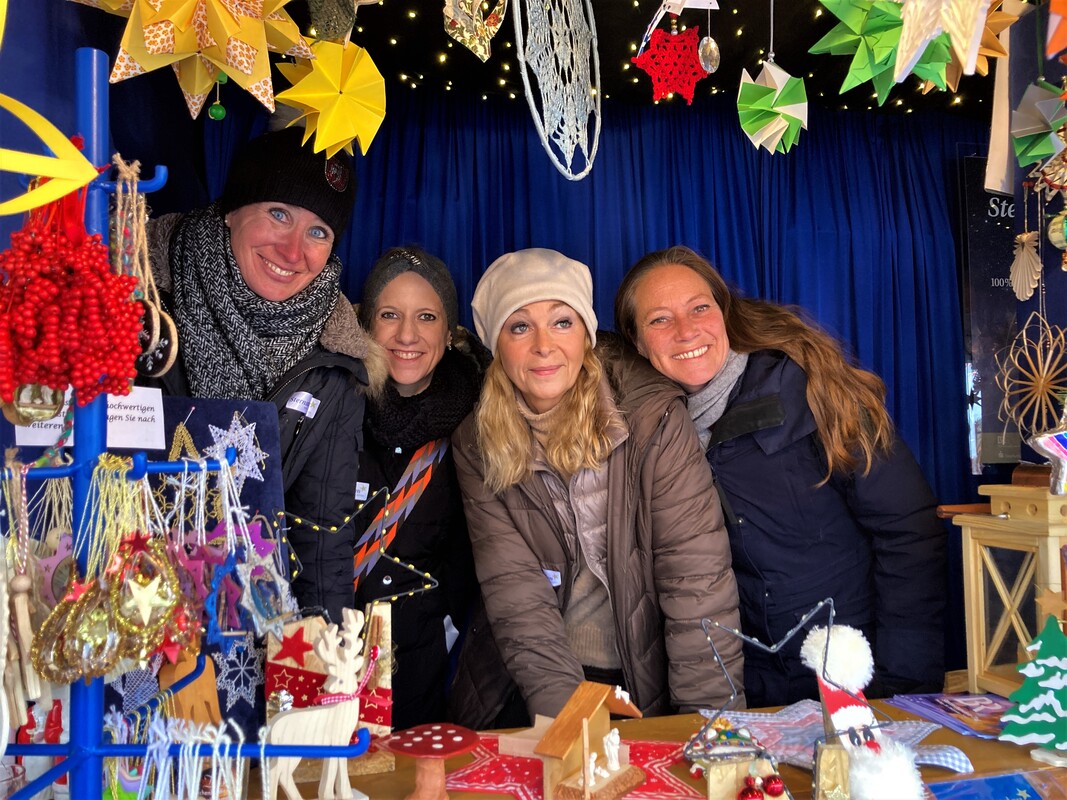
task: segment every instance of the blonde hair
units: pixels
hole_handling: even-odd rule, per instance
[[[828,466],[827,480],[835,471],[846,473],[861,467],[864,476],[869,472],[876,457],[888,453],[893,441],[893,425],[885,406],[886,387],[878,375],[849,363],[839,342],[803,317],[800,309],[742,297],[733,291],[709,262],[687,247],[677,246],[648,254],[638,261],[625,276],[615,297],[615,320],[618,331],[632,346],[637,347],[636,290],[641,278],[658,266],[681,265],[694,271],[705,281],[722,312],[731,349],[741,354],[766,349],[781,351],[798,364],[807,375],[807,400],[814,417]]]
[[[546,460],[556,472],[567,479],[584,467],[596,469],[603,465],[611,451],[611,441],[608,431],[611,417],[600,396],[600,385],[604,367],[588,342],[575,385],[560,400],[545,447]],[[525,480],[531,475],[530,465],[533,435],[528,423],[520,411],[513,384],[497,358],[488,367],[475,418],[478,444],[484,464],[484,483],[492,492],[498,493]]]

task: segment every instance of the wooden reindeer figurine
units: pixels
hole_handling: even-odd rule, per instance
[[[286,745],[341,746],[348,745],[358,725],[360,673],[364,664],[359,638],[364,624],[363,612],[346,608],[343,612],[343,633],[339,635],[338,626],[333,623],[324,629],[314,644],[314,652],[326,666],[328,675],[316,705],[279,712],[273,719],[267,735],[269,744]],[[345,758],[331,758],[324,761],[317,797],[326,800],[346,800],[353,795]],[[289,800],[303,800],[292,775],[300,761],[299,757],[270,758],[270,800],[277,800],[279,785]]]

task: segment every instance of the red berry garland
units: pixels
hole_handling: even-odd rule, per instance
[[[84,193],[75,193],[35,211],[23,229],[11,235],[11,248],[0,253],[0,400],[11,403],[18,385],[41,384],[61,391],[72,385],[78,405],[85,405],[102,392],[127,395],[136,372],[133,363],[141,351],[138,341],[142,308],[133,298],[136,278],[111,272],[109,253],[99,234],[88,236],[81,221],[84,209]]]

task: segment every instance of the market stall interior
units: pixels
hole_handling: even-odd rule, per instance
[[[153,777],[188,793],[239,794],[245,758],[264,761],[262,794],[294,796],[320,776],[296,760],[326,758],[321,793],[390,785],[357,773],[390,769],[417,740],[426,796],[444,792],[444,754],[474,749],[474,766],[508,769],[477,733],[421,726],[365,755],[371,731],[389,736],[389,620],[369,609],[364,640],[362,618],[291,629],[289,517],[274,501],[248,502],[243,483],[281,479],[274,408],[254,423],[250,400],[173,420],[132,382],[181,358],[146,255],[145,216],[203,206],[218,197],[236,151],[265,130],[303,114],[311,146],[335,161],[324,179],[357,187],[350,227],[328,246],[337,291],[357,300],[366,270],[387,247],[416,242],[451,265],[461,322],[469,324],[472,288],[499,253],[548,246],[590,265],[597,317],[610,329],[615,288],[641,255],[687,242],[746,295],[802,308],[865,369],[885,380],[884,410],[943,502],[993,497],[995,509],[957,518],[965,533],[942,527],[951,552],[935,606],[945,605],[945,669],[970,668],[969,689],[1010,694],[996,714],[1012,743],[1045,736],[1036,759],[1054,763],[1067,742],[1024,707],[1041,670],[1055,670],[1065,612],[1062,493],[1067,489],[1067,434],[1063,276],[1066,108],[1058,88],[1067,29],[1057,4],[911,0],[718,2],[449,0],[443,9],[396,0],[247,3],[230,0],[86,0],[0,4],[0,231],[14,243],[0,254],[0,357],[1,443],[22,448],[4,464],[2,528],[12,577],[0,594],[0,651],[10,653],[0,704],[0,726],[19,730],[9,755],[48,757],[22,798],[69,775],[71,797],[107,785],[113,799]],[[778,765],[770,740],[803,717],[817,728],[814,797],[839,797],[854,763],[891,753],[933,785],[973,754],[979,777],[1019,767],[1016,745],[949,738],[927,763],[910,749],[935,723],[893,724],[915,735],[898,751],[883,736],[885,706],[866,703],[874,667],[846,686],[814,666],[822,704],[774,713],[768,734],[726,708],[710,711],[707,748],[740,745],[742,760],[711,758],[703,782],[674,775],[680,791],[713,792],[710,774],[735,774],[731,797],[779,796],[808,782],[807,773]],[[608,728],[608,711],[635,711],[626,693],[605,683],[502,746],[532,749],[547,797],[606,797],[663,757],[681,774],[695,718],[674,717],[686,732],[632,722],[633,743]],[[208,688],[207,728],[151,726],[192,680]],[[1054,466],[1016,492],[989,492],[1019,460],[1033,456]],[[385,591],[383,606],[441,585],[431,573],[394,559],[413,586]],[[145,665],[184,661],[195,673],[170,685],[126,677]],[[118,680],[122,709],[104,719],[104,677]],[[318,534],[346,527],[359,509],[343,520],[295,520]],[[633,746],[655,734],[673,742],[667,756]],[[917,714],[969,707],[935,694]],[[292,397],[277,410],[315,416],[312,400]],[[130,201],[108,219],[108,192]],[[1004,87],[995,105],[993,73],[1003,68]],[[764,598],[803,576],[785,573]],[[73,252],[65,273],[51,261]],[[460,792],[485,788],[452,778]]]

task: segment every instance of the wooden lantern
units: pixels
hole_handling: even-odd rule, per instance
[[[968,689],[973,693],[989,691],[1007,697],[1022,683],[1016,665],[1030,659],[1026,646],[1038,632],[1047,614],[1042,608],[1051,597],[1060,597],[1063,589],[1061,546],[1067,543],[1067,497],[1050,494],[1047,487],[998,485],[979,487],[979,493],[990,498],[990,514],[958,514],[952,521],[962,529],[966,632],[968,656]]]

